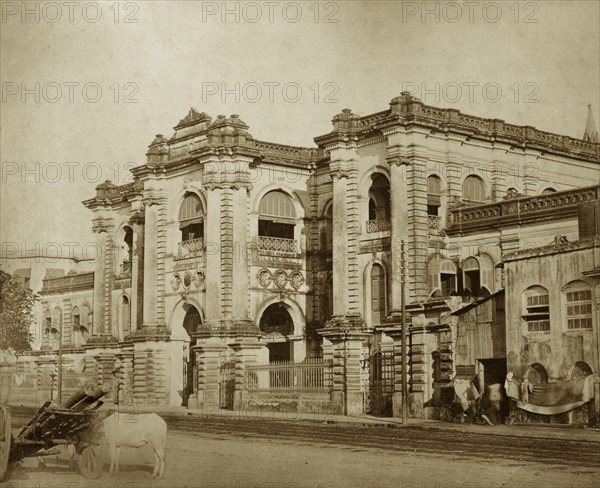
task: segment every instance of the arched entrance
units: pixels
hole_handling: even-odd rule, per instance
[[[260,330],[267,335],[266,340],[269,351],[269,362],[291,361],[291,346],[287,336],[294,334],[294,323],[286,307],[283,303],[279,302],[270,305],[266,308],[261,317],[259,325]]]
[[[184,309],[186,309],[186,314],[183,321],[183,327],[190,338],[190,345],[187,359],[184,357],[183,370],[183,374],[184,386],[182,396],[182,405],[187,407],[189,396],[193,394],[195,390],[196,377],[195,370],[195,354],[191,346],[194,344],[194,336],[202,322],[202,320],[199,312],[193,305],[184,305]]]

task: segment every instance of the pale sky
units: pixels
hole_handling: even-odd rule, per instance
[[[222,19],[223,2],[102,2],[73,2],[72,11],[60,1],[46,8],[44,2],[26,2],[33,12],[23,16],[20,2],[1,2],[1,150],[2,174],[0,200],[1,242],[31,249],[56,243],[92,241],[91,214],[80,202],[94,195],[94,186],[107,179],[122,183],[130,181],[126,165],[144,163],[147,146],[158,132],[170,137],[173,128],[192,106],[213,116],[239,114],[255,138],[286,144],[313,146],[313,137],[329,132],[332,117],[346,107],[361,115],[387,110],[391,99],[410,86],[425,103],[575,137],[583,137],[588,103],[592,103],[597,126],[600,120],[600,1],[491,2],[482,2],[470,12],[465,2],[274,2],[227,2],[231,13]]]

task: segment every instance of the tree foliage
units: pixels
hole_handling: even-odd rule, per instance
[[[30,326],[35,321],[33,310],[35,301],[35,297],[32,291],[24,288],[16,278],[0,269],[0,350],[11,348],[18,352],[26,351],[31,349],[30,343],[32,339],[30,332]]]

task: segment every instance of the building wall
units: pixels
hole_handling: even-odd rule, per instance
[[[567,378],[572,367],[579,361],[585,362],[594,371],[598,371],[598,355],[597,312],[598,302],[597,287],[582,273],[595,267],[593,248],[589,247],[570,251],[556,249],[554,253],[533,254],[529,257],[506,261],[505,268],[507,282],[506,289],[506,313],[508,370],[513,372],[517,378],[523,378],[531,364],[538,363],[544,367],[550,380]],[[593,328],[578,330],[567,329],[565,286],[576,280],[589,284],[592,294],[592,318]],[[541,286],[547,288],[549,295],[550,319],[550,332],[527,332],[527,327],[523,317],[523,291],[532,286]]]

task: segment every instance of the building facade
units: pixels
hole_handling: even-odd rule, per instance
[[[287,146],[256,140],[238,115],[211,117],[193,109],[175,126],[172,138],[157,135],[149,147],[146,164],[133,169],[134,183],[118,186],[108,181],[97,187],[95,197],[85,201],[102,256],[95,263],[92,286],[71,299],[62,337],[72,339],[73,362],[83,357],[107,378],[109,370],[120,385],[115,394],[132,402],[205,407],[210,404],[238,408],[256,392],[272,393],[277,382],[285,384],[276,397],[283,402],[295,391],[280,366],[288,363],[320,371],[300,394],[315,393],[314,403],[327,404],[336,412],[397,414],[402,391],[400,378],[401,304],[406,303],[409,391],[411,414],[422,416],[438,388],[456,375],[457,316],[452,314],[472,301],[493,295],[508,286],[503,265],[507,253],[547,244],[558,236],[578,240],[577,203],[598,200],[600,143],[576,139],[426,105],[404,92],[385,111],[362,117],[347,109],[333,118],[331,132],[315,138],[315,148]],[[262,392],[261,367],[271,364],[267,385]],[[51,327],[54,322],[51,294],[46,294]],[[296,401],[292,408],[314,408],[309,400]],[[47,355],[56,348],[49,336]]]

